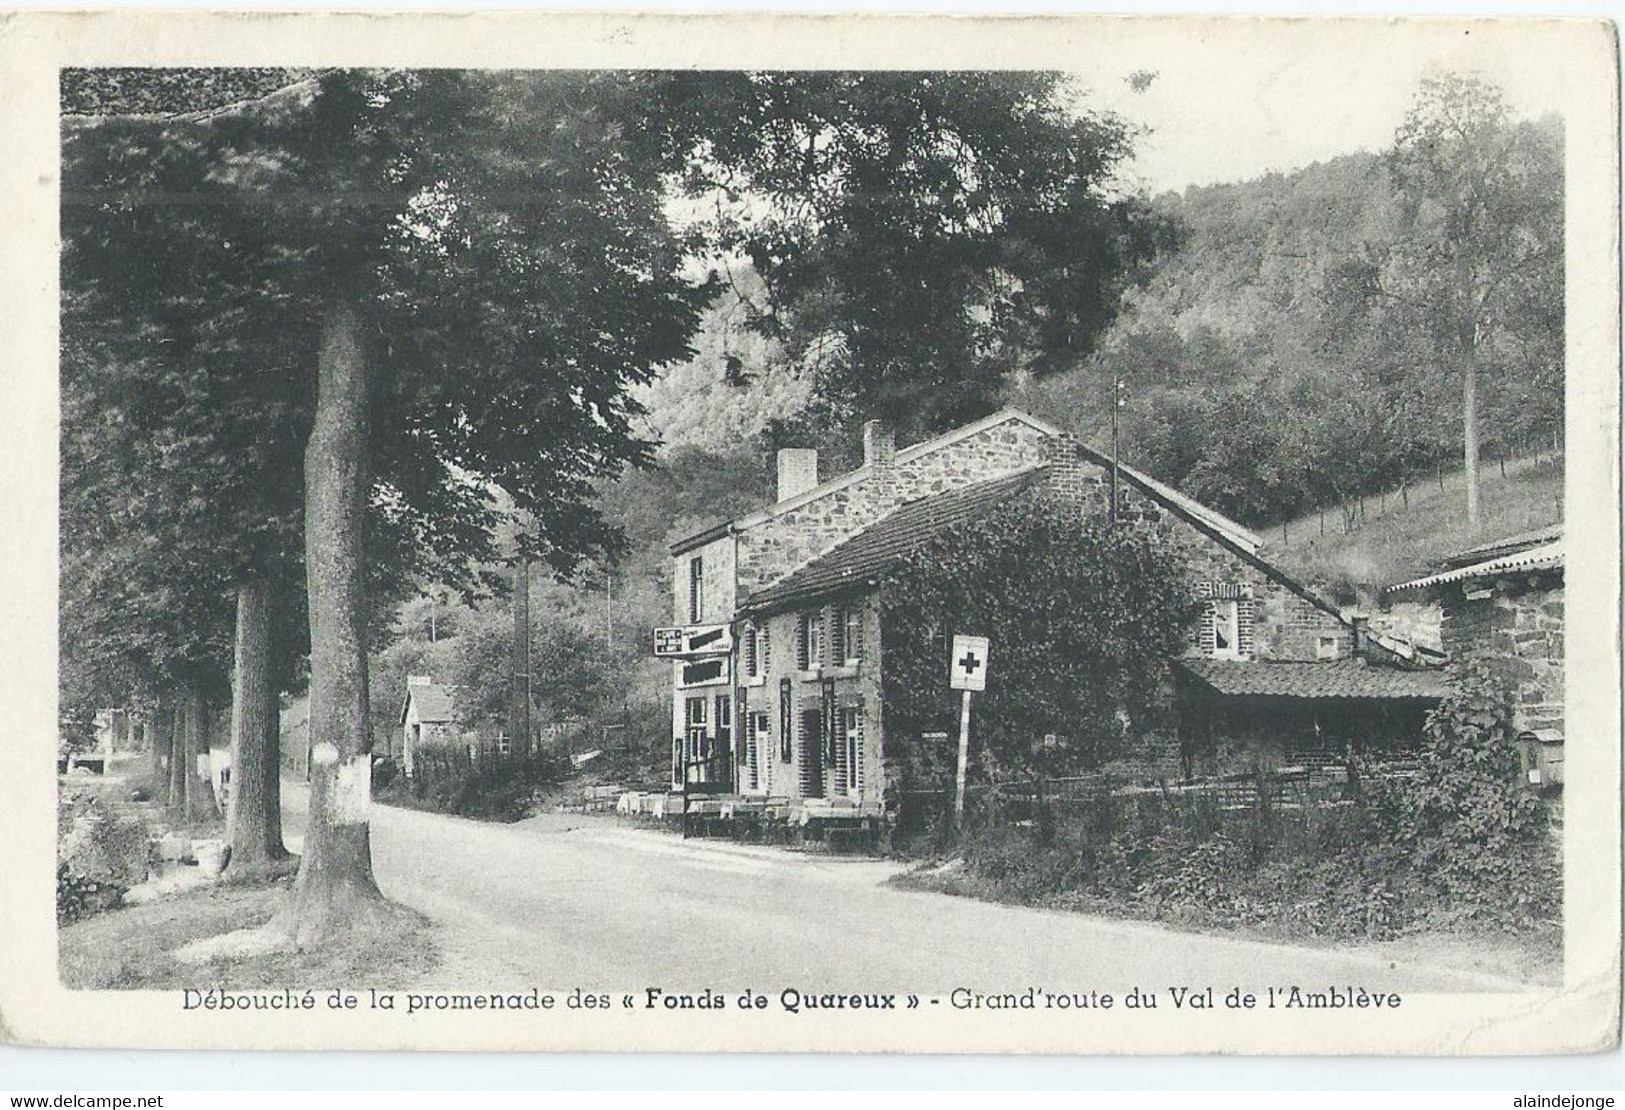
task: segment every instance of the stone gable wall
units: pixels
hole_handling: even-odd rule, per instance
[[[916,498],[995,478],[1034,464],[1042,460],[1045,434],[1019,420],[1011,419],[917,458],[870,470],[856,482],[748,529],[738,536],[738,596],[741,600],[799,568]]]
[[[733,536],[723,536],[700,547],[673,558],[672,618],[675,624],[686,625],[690,623],[690,569],[693,558],[702,559],[703,604],[699,622],[694,623],[715,624],[731,622],[736,603],[735,542]]]
[[[1533,586],[1526,580],[1503,580],[1493,584],[1491,597],[1468,600],[1462,587],[1454,584],[1444,599],[1441,632],[1444,648],[1453,659],[1474,659],[1483,663],[1512,689],[1515,706],[1514,724],[1519,729],[1564,729],[1564,588],[1561,578],[1545,574]]]

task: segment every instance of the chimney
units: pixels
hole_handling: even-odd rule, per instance
[[[865,467],[884,467],[890,465],[896,453],[895,430],[888,422],[881,420],[869,420],[863,426],[864,463]]]
[[[1355,613],[1349,617],[1353,631],[1354,649],[1353,653],[1355,657],[1362,657],[1366,655],[1368,647],[1368,619],[1366,615]]]
[[[777,452],[778,491],[777,500],[781,502],[794,497],[818,485],[818,454],[815,448],[783,448]]]

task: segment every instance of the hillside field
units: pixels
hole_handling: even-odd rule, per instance
[[[1464,471],[1445,472],[1442,484],[1432,474],[1409,486],[1408,506],[1397,490],[1365,497],[1365,519],[1345,534],[1343,515],[1335,505],[1325,510],[1323,535],[1319,512],[1259,531],[1265,541],[1260,553],[1303,581],[1321,585],[1342,600],[1352,600],[1356,591],[1366,594],[1429,573],[1443,556],[1503,537],[1544,527],[1562,520],[1563,460],[1547,455],[1507,462],[1505,478],[1494,461],[1484,466],[1481,478],[1481,522],[1476,530],[1467,525]]]

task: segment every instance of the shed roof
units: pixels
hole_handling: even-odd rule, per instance
[[[1442,570],[1467,566],[1539,546],[1543,546],[1562,539],[1564,525],[1557,523],[1546,527],[1505,537],[1448,555],[1440,563]]]
[[[1373,699],[1439,700],[1449,691],[1443,672],[1435,670],[1410,670],[1372,665],[1360,658],[1322,661],[1258,661],[1187,658],[1177,660],[1177,666],[1216,693],[1227,696],[1330,700]]]
[[[741,611],[760,612],[779,609],[802,600],[869,583],[899,561],[923,547],[948,528],[972,521],[1008,503],[1010,499],[1040,484],[1050,467],[1042,463],[1000,478],[926,496],[907,503],[884,518],[745,600]]]
[[[1439,585],[1491,578],[1507,574],[1539,571],[1562,570],[1564,566],[1564,548],[1562,539],[1529,548],[1389,587],[1385,592],[1390,594],[1425,589]]]
[[[445,684],[420,682],[408,685],[401,713],[402,725],[410,708],[415,701],[419,720],[426,724],[448,723],[456,719],[455,687]]]

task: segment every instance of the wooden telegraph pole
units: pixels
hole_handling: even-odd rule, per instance
[[[528,555],[525,544],[523,516],[516,510],[515,523],[516,548],[513,592],[513,672],[509,720],[510,753],[524,758],[530,756],[531,734],[531,660],[530,641]]]
[[[962,691],[961,722],[957,759],[954,822],[956,828],[963,829],[969,747],[970,707],[972,691],[985,691],[989,640],[984,637],[957,635],[953,637],[950,661],[950,688]]]

